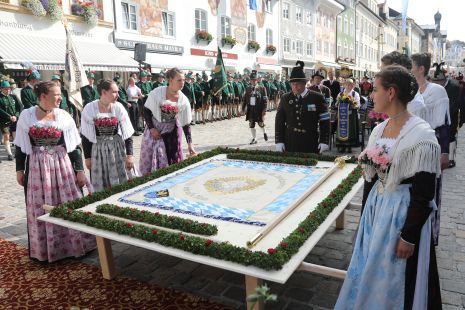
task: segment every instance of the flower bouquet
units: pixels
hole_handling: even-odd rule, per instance
[[[375,121],[379,121],[381,122],[390,117],[385,113],[376,112],[372,110],[372,111],[369,112],[368,117],[373,120]]]
[[[196,41],[197,39],[197,44],[200,41],[207,41],[209,43],[211,42],[213,38],[211,34],[209,32],[205,31],[197,31],[195,35]]]
[[[118,124],[118,118],[114,117],[105,117],[101,118],[97,118],[94,120],[94,124],[100,136],[110,136],[114,135]]]
[[[34,142],[35,146],[56,146],[58,143],[62,135],[62,131],[55,127],[42,127],[35,125],[29,129],[29,135]]]
[[[236,44],[237,43],[236,39],[231,36],[226,36],[222,38],[222,40],[223,46],[227,45],[231,45],[229,46],[234,47]]]
[[[174,120],[179,111],[179,107],[168,104],[164,104],[160,106],[162,122],[168,122]]]
[[[380,182],[377,189],[379,193],[383,193],[387,178],[390,165],[392,160],[388,153],[386,145],[381,146],[377,145],[371,148],[367,148],[358,156],[358,162],[361,164],[370,165],[374,167],[377,173]]]
[[[357,103],[354,97],[353,97],[349,95],[343,94],[339,96],[337,100],[339,101],[337,102],[349,103],[350,107],[353,109],[357,109]]]
[[[276,52],[276,48],[275,46],[270,44],[271,45],[267,45],[266,48],[266,52],[270,54],[274,54]]]
[[[258,51],[260,49],[260,45],[257,41],[251,40],[248,43],[248,50],[253,50]]]
[[[38,17],[48,16],[49,20],[56,21],[61,20],[62,17],[61,0],[23,0],[21,3],[22,6],[30,10],[32,14]]]
[[[99,16],[101,15],[101,11],[99,10],[94,2],[90,1],[84,1],[78,0],[78,2],[71,5],[71,11],[73,15],[82,16],[84,20],[88,25],[93,26],[97,25]]]

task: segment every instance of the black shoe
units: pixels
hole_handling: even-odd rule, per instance
[[[191,121],[190,125],[193,125],[191,126],[195,125],[195,122],[194,121]]]
[[[14,159],[13,155],[8,155],[8,159],[9,161],[13,161],[13,157]]]
[[[133,133],[133,136],[139,136],[142,134],[140,132],[136,131]]]
[[[448,168],[452,168],[456,166],[455,160],[450,160],[449,163]]]
[[[268,141],[268,137],[266,133],[264,133],[264,140],[267,141]]]
[[[253,138],[250,143],[250,145],[257,144],[257,140],[254,138]]]

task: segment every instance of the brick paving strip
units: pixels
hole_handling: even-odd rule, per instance
[[[115,261],[119,274],[166,287],[174,288],[209,298],[214,301],[242,309],[245,308],[244,276],[239,274],[226,271],[116,242],[112,244]],[[437,254],[442,293],[443,309],[448,310],[465,309],[465,129],[460,131],[457,153],[457,167],[444,171],[443,186],[443,202],[441,216],[441,234]],[[287,309],[292,310],[307,309],[332,309],[342,284],[341,280],[297,271],[285,284],[268,283],[272,292],[278,295],[278,302],[267,305],[266,309]],[[257,133],[259,142],[252,147],[248,144],[251,138],[247,122],[240,118],[201,125],[192,126],[194,145],[197,151],[201,152],[220,146],[239,148],[247,148],[274,149],[274,112],[267,114],[265,121],[269,138],[268,143]],[[3,181],[0,190],[0,237],[27,246],[26,219],[23,190],[16,182],[14,163],[7,161],[5,150],[0,147],[0,171]],[[346,225],[344,230],[330,229],[304,261],[312,263],[345,270],[349,263],[352,251],[352,243],[359,219],[360,210],[346,210]],[[98,266],[98,251],[94,251],[80,261]],[[138,162],[141,137],[135,137],[135,157]],[[361,192],[353,200],[357,203],[361,202]]]

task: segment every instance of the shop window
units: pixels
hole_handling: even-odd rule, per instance
[[[207,13],[205,10],[199,9],[195,9],[195,31],[197,32],[204,31],[208,31],[207,24]]]
[[[134,5],[128,3],[122,2],[121,1],[122,15],[122,23],[123,27],[127,30],[132,30],[136,31],[138,29],[137,24],[137,7]]]
[[[175,35],[175,17],[174,13],[165,11],[163,13],[162,11],[163,25],[163,34],[166,36],[174,37]]]

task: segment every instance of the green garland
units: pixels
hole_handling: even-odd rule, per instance
[[[209,236],[217,234],[218,230],[216,226],[209,224],[174,216],[163,215],[158,212],[155,213],[144,210],[122,207],[110,204],[104,204],[97,206],[96,211],[98,213],[110,215],[136,221],[167,228],[179,230],[185,232]]]
[[[315,166],[318,162],[316,159],[308,158],[284,157],[264,155],[258,154],[257,155],[253,154],[241,153],[232,153],[227,155],[227,159],[233,159],[253,161],[259,162],[278,163],[297,165],[308,166]]]
[[[274,248],[269,248],[267,252],[251,251],[245,248],[232,245],[227,242],[214,242],[213,240],[153,229],[144,225],[134,224],[112,219],[89,212],[75,211],[74,210],[86,205],[106,198],[114,194],[134,187],[216,155],[221,154],[227,154],[240,153],[252,155],[258,155],[262,151],[249,151],[218,148],[188,159],[182,162],[154,172],[149,175],[137,178],[130,182],[116,186],[94,194],[54,208],[51,213],[52,216],[125,235],[197,254],[234,262],[247,266],[252,265],[267,270],[279,270],[292,257],[333,210],[358,181],[362,174],[361,167],[357,166],[329,195],[318,204],[314,211],[307,216],[290,235],[285,238]],[[281,161],[291,156],[277,155],[281,153],[267,152],[262,156],[269,154],[279,157]],[[326,156],[329,160],[334,160],[336,156]]]

